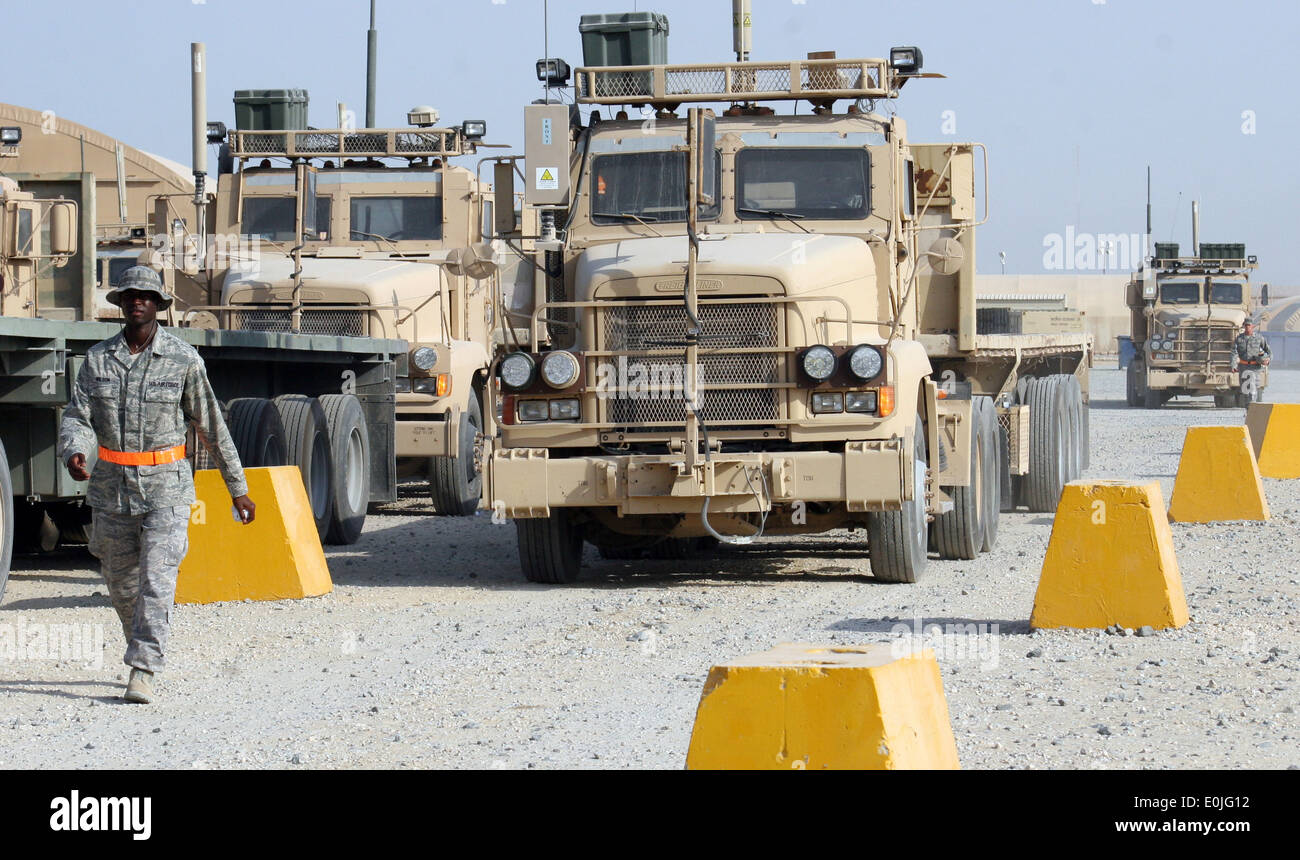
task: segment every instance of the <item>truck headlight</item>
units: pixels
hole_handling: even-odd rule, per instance
[[[872,346],[862,345],[853,350],[849,357],[849,369],[858,378],[864,381],[872,379],[879,375],[883,367],[883,358],[879,350]]]
[[[815,414],[840,413],[844,411],[844,394],[837,392],[814,392],[812,399],[812,409]]]
[[[549,401],[549,415],[551,420],[574,420],[579,418],[580,414],[580,402],[576,399],[554,399]]]
[[[1174,342],[1171,340],[1165,340],[1162,345],[1163,350],[1167,352],[1173,351],[1175,346]]]
[[[541,361],[541,376],[547,384],[556,389],[563,389],[572,385],[577,381],[579,374],[579,364],[577,358],[571,353],[563,350],[550,352]]]
[[[835,354],[830,348],[822,345],[818,345],[810,348],[804,352],[801,362],[804,373],[811,379],[817,382],[822,382],[828,379],[834,372],[836,364]]]
[[[422,378],[414,380],[412,387],[413,391],[417,393],[433,394],[438,397],[445,397],[451,392],[451,373],[441,373],[433,377]]]
[[[875,413],[877,408],[877,394],[874,390],[866,392],[850,392],[845,395],[845,408],[848,413]]]
[[[500,371],[502,381],[508,388],[521,389],[530,385],[534,378],[536,368],[533,359],[527,353],[517,352],[509,355],[501,361]]]
[[[538,422],[548,420],[549,416],[548,400],[524,400],[517,403],[517,414],[520,422]]]
[[[412,389],[412,380],[408,377],[397,377],[395,380],[395,391],[398,393],[409,393]]]
[[[414,366],[422,372],[426,372],[432,369],[437,363],[437,352],[433,348],[427,347],[419,347],[411,353],[411,361]]]

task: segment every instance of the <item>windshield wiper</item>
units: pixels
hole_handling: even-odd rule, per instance
[[[651,221],[657,223],[659,219],[652,216],[643,216],[632,213],[593,213],[595,217],[606,218],[611,218],[635,221],[648,229],[657,236],[663,237],[663,235],[650,226]]]
[[[774,219],[778,218],[782,218],[789,221],[805,233],[812,233],[808,229],[799,224],[798,220],[804,219],[806,216],[799,214],[785,212],[778,210],[737,207],[735,212],[749,214],[754,214]]]

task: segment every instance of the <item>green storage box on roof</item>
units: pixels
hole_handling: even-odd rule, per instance
[[[1155,245],[1155,259],[1174,259],[1178,257],[1179,247],[1179,243],[1165,243],[1157,242]]]
[[[584,67],[667,64],[667,40],[669,25],[667,15],[650,12],[581,15],[579,28],[583,45]]]
[[[1223,259],[1240,260],[1246,257],[1244,243],[1200,243],[1200,258],[1205,259]]]
[[[236,129],[243,131],[295,130],[308,128],[308,92],[304,89],[268,89],[264,90],[235,90],[234,98]]]

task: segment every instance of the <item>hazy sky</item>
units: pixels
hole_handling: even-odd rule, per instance
[[[998,250],[1007,252],[1007,273],[1044,272],[1045,239],[1052,234],[1130,234],[1144,231],[1145,166],[1153,168],[1153,238],[1190,246],[1191,200],[1201,201],[1203,242],[1245,242],[1260,259],[1259,279],[1300,286],[1294,224],[1300,184],[1295,151],[1300,135],[1296,93],[1300,7],[1293,3],[1205,0],[913,0],[902,2],[754,0],[754,60],[801,59],[808,51],[835,50],[841,58],[886,56],[890,45],[919,45],[928,70],[948,75],[946,80],[913,80],[895,105],[915,140],[969,139],[987,144],[990,153],[991,221],[979,231],[979,271],[999,272]],[[0,100],[56,113],[182,163],[189,163],[189,42],[205,41],[208,49],[210,116],[233,125],[232,90],[247,88],[307,88],[313,126],[333,128],[338,100],[363,115],[368,0],[134,0],[128,4],[93,0],[5,1],[6,73]],[[379,0],[378,125],[405,125],[405,110],[426,102],[440,109],[444,125],[486,118],[491,142],[517,143],[522,135],[522,106],[540,95],[533,62],[544,54],[542,0]],[[581,65],[578,19],[582,13],[655,10],[670,17],[669,60],[680,63],[731,60],[730,0],[658,0],[654,2],[550,0],[550,53]]]

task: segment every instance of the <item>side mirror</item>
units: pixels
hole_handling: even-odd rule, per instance
[[[515,214],[515,170],[513,161],[498,161],[494,166],[493,182],[494,190],[494,235],[499,236],[512,234],[516,231]]]
[[[71,257],[77,253],[77,206],[71,202],[55,202],[50,207],[50,255],[58,257]]]
[[[486,243],[476,243],[465,248],[454,249],[448,252],[446,261],[443,265],[448,273],[455,276],[466,276],[475,280],[482,280],[492,276],[497,270],[492,247]]]

